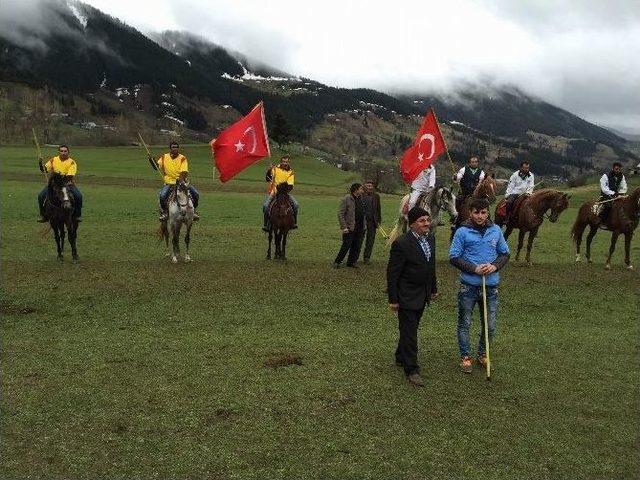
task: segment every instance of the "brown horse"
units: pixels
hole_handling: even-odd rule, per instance
[[[493,204],[496,199],[496,193],[497,185],[495,180],[492,175],[486,174],[484,178],[475,188],[471,196],[467,197],[456,205],[458,213],[455,225],[456,229],[465,221],[469,218],[470,212],[469,206],[473,198],[486,198],[489,202],[489,204]]]
[[[624,233],[625,239],[625,263],[629,271],[633,269],[630,259],[630,246],[634,231],[638,225],[638,216],[640,212],[640,187],[637,187],[629,196],[619,197],[614,201],[609,215],[606,224],[602,224],[601,218],[593,213],[593,207],[596,202],[595,200],[585,202],[580,208],[571,232],[576,248],[576,262],[580,262],[580,248],[584,231],[588,225],[590,230],[587,236],[586,255],[587,261],[591,264],[591,242],[600,227],[612,232],[608,257],[605,265],[605,269],[610,269],[611,258],[619,235]]]
[[[275,235],[275,248],[274,259],[286,260],[286,244],[288,231],[292,229],[294,225],[294,212],[289,197],[289,193],[292,187],[288,183],[284,182],[277,185],[275,195],[269,207],[269,245],[267,255],[267,259],[271,259],[271,246],[272,240]]]
[[[551,211],[547,217],[551,223],[555,223],[558,219],[559,215],[568,207],[570,195],[565,193],[550,189],[545,189],[534,192],[532,195],[521,195],[516,201],[513,207],[512,212],[506,224],[505,238],[506,240],[514,229],[519,229],[519,234],[517,252],[515,260],[518,262],[524,241],[524,236],[528,231],[528,239],[526,257],[527,264],[531,266],[531,253],[533,242],[544,219],[546,211]],[[504,199],[496,205],[495,218],[499,218],[499,212],[506,199]]]

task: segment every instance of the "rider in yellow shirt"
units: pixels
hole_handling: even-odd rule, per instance
[[[39,157],[39,167],[42,172],[53,173],[57,173],[66,176],[68,179],[67,189],[74,196],[74,215],[78,222],[82,221],[81,216],[83,198],[81,193],[75,184],[75,176],[77,173],[77,165],[74,159],[69,156],[69,147],[66,145],[60,145],[58,149],[59,155],[51,158],[47,162],[43,164],[43,158]],[[38,222],[43,223],[47,222],[44,205],[48,189],[46,185],[38,195],[38,201],[40,216]]]
[[[265,179],[268,183],[267,192],[263,206],[264,221],[262,230],[268,233],[269,207],[271,202],[276,192],[276,187],[281,183],[289,183],[292,191],[295,181],[294,172],[290,165],[290,159],[289,155],[284,155],[281,159],[279,166],[273,166],[267,171]],[[297,219],[299,204],[293,196],[288,195],[294,212],[294,224],[293,229],[297,228]]]
[[[175,185],[178,179],[185,181],[188,173],[188,161],[186,157],[179,153],[179,146],[177,142],[171,142],[169,145],[169,153],[166,153],[154,160],[151,156],[148,157],[152,167],[162,173],[164,184],[158,193],[160,209],[159,221],[163,221],[167,219],[167,207],[166,202],[172,186]],[[196,211],[199,201],[199,193],[191,183],[189,189],[192,198],[194,209],[194,221],[199,220],[199,216]]]

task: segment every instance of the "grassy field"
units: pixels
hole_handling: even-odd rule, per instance
[[[496,341],[492,348],[494,381],[486,382],[480,370],[467,377],[459,372],[455,337],[457,273],[448,265],[446,227],[439,231],[437,256],[441,298],[425,312],[420,331],[420,357],[427,388],[413,389],[393,362],[397,325],[383,294],[387,248],[378,240],[372,264],[355,270],[328,268],[340,244],[335,214],[338,200],[354,177],[311,159],[294,157],[301,228],[290,236],[287,264],[264,260],[266,241],[260,230],[264,161],[224,187],[212,182],[208,147],[185,148],[201,198],[201,222],[193,228],[192,264],[170,264],[156,238],[155,196],[159,185],[139,149],[73,149],[86,206],[79,234],[80,263],[56,262],[54,240],[36,222],[36,194],[43,184],[30,148],[0,148],[2,200],[2,322],[0,479],[364,479],[465,479],[634,479],[639,477],[639,368],[638,275],[623,269],[620,244],[610,272],[602,269],[609,237],[601,231],[594,242],[594,265],[574,264],[569,231],[580,202],[595,195],[595,189],[575,189],[570,208],[555,225],[545,221],[533,252],[534,267],[510,265],[504,270]],[[383,197],[383,218],[390,227],[399,197]],[[294,356],[299,364],[274,367],[280,357]],[[640,248],[634,239],[632,261],[639,266]]]

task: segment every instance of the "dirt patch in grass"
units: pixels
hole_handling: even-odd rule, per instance
[[[268,356],[264,363],[264,366],[273,368],[284,367],[292,365],[303,365],[302,358],[300,355],[287,353]]]
[[[0,315],[26,315],[39,312],[40,309],[30,306],[25,306],[15,305],[10,303],[6,301],[0,301]]]

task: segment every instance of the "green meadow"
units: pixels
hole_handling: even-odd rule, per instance
[[[1,316],[0,479],[635,479],[640,475],[639,456],[640,331],[638,273],[623,269],[623,242],[619,242],[610,271],[603,270],[610,235],[600,231],[593,243],[594,264],[575,263],[569,232],[580,203],[597,195],[596,185],[572,190],[571,206],[554,225],[545,220],[534,247],[531,268],[511,262],[502,274],[497,336],[492,348],[492,383],[477,368],[471,376],[460,373],[455,335],[457,274],[448,262],[448,227],[439,228],[437,249],[440,298],[425,311],[420,330],[420,359],[427,387],[415,390],[393,362],[398,320],[389,312],[384,287],[388,248],[378,235],[372,263],[355,270],[329,268],[341,242],[336,216],[339,199],[358,177],[294,152],[291,160],[297,176],[294,194],[301,204],[298,230],[289,235],[287,262],[266,261],[266,237],[260,230],[266,159],[224,185],[213,179],[209,146],[185,146],[193,182],[201,193],[200,220],[192,229],[191,263],[171,265],[157,236],[156,194],[161,182],[140,148],[72,148],[85,205],[78,238],[80,262],[71,263],[68,245],[64,262],[57,262],[53,235],[37,222],[36,194],[45,185],[31,147],[0,147],[1,227]],[[388,231],[393,224],[400,196],[383,195],[383,223]],[[632,244],[632,263],[640,268],[640,242],[637,236]],[[514,257],[516,233],[508,240]]]

